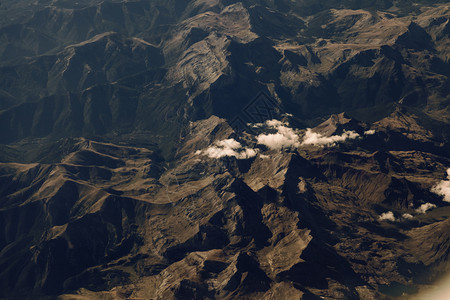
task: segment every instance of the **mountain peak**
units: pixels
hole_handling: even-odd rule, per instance
[[[360,132],[362,128],[362,123],[350,117],[344,112],[343,113],[331,115],[329,119],[315,127],[313,130],[319,133],[324,136],[341,135],[345,130],[348,131],[354,130],[352,131]]]
[[[1,0],[0,13],[0,299],[176,299],[364,299],[411,298],[448,270],[449,226],[450,119],[449,92],[449,0],[398,1],[186,0],[76,0]]]

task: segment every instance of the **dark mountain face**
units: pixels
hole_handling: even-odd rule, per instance
[[[389,2],[376,3],[376,7],[366,4],[319,2],[315,4],[289,1],[279,3],[200,1],[184,2],[176,1],[98,2],[80,2],[76,5],[60,2],[50,5],[23,2],[4,4],[5,24],[1,28],[0,121],[5,129],[0,139],[7,142],[30,136],[60,136],[110,133],[115,130],[127,131],[144,130],[173,139],[186,122],[215,115],[231,119],[239,114],[260,91],[264,90],[279,102],[280,108],[305,121],[344,111],[363,120],[373,120],[372,112],[376,108],[378,119],[392,113],[392,104],[400,102],[404,105],[421,109],[439,120],[448,120],[448,78],[450,67],[448,63],[448,8],[444,5],[424,6],[417,12],[410,12],[399,3],[395,7]],[[64,116],[65,122],[75,124],[60,126],[57,120],[46,117],[46,129],[35,128],[42,123],[41,107],[48,106],[50,101],[54,115]],[[158,125],[169,119],[178,127],[175,131]],[[26,16],[14,12],[28,9]],[[36,112],[24,116],[23,110]],[[70,115],[64,109],[71,105]],[[55,103],[65,101],[64,106]]]
[[[228,1],[224,0],[168,1],[0,1],[0,299],[48,298],[73,299],[319,299],[388,299],[402,296],[407,298],[427,288],[448,271],[450,179],[450,103],[449,26],[450,8],[445,1],[289,1]]]

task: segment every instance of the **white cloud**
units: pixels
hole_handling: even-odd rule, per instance
[[[262,134],[257,137],[257,140],[259,144],[261,144],[265,145],[271,149],[278,149],[287,148],[293,146],[298,146],[298,140],[296,139],[292,139],[280,133],[277,133],[273,134]]]
[[[376,131],[373,129],[372,130],[368,130],[364,132],[364,135],[371,135],[375,134]]]
[[[299,137],[293,129],[286,126],[287,124],[282,122],[278,120],[266,120],[266,125],[271,128],[277,130],[277,133],[265,134],[261,134],[256,137],[258,143],[266,146],[271,149],[279,149],[293,147],[297,147],[300,145],[299,141]]]
[[[238,159],[245,159],[250,158],[256,156],[257,152],[253,149],[247,148],[242,147],[241,143],[240,143],[233,139],[228,139],[216,142],[214,146],[211,146],[203,152],[211,158],[216,158],[216,159],[228,156],[231,157],[235,157]]]
[[[413,219],[413,215],[412,215],[408,213],[404,213],[402,216],[402,218],[409,220]]]
[[[354,131],[346,131],[341,135],[335,135],[327,137],[322,135],[319,133],[314,132],[309,127],[306,131],[305,136],[304,134],[302,145],[306,145],[325,146],[325,145],[332,146],[336,144],[338,142],[342,142],[348,139],[355,139],[359,137],[360,137],[360,135]]]
[[[388,211],[388,212],[383,213],[379,216],[379,220],[384,221],[382,220],[386,220],[394,222],[396,221],[395,217],[392,211]]]
[[[429,210],[437,207],[435,206],[437,205],[430,203],[424,203],[426,204],[422,204],[418,209],[417,207],[416,212],[421,213],[425,213]]]
[[[348,139],[355,139],[361,136],[354,131],[344,131],[343,135],[323,136],[322,134],[314,132],[311,128],[307,129],[303,137],[303,141],[301,143],[299,136],[295,130],[287,126],[287,123],[275,119],[266,121],[265,125],[270,128],[276,130],[276,132],[268,134],[267,133],[261,134],[256,137],[258,143],[266,146],[271,149],[278,149],[294,147],[298,147],[301,145],[305,145],[326,146],[324,145],[332,146],[339,142],[342,142]],[[256,128],[260,128],[265,124],[259,123],[251,125]],[[370,130],[366,134],[374,134]]]
[[[247,123],[247,125],[253,128],[260,128],[264,126],[264,123]]]
[[[243,147],[242,146],[240,143],[233,139],[225,139],[227,140],[223,140],[216,143],[218,147],[227,148],[235,150]]]
[[[413,300],[422,300],[426,299],[439,300],[447,300],[449,299],[450,291],[450,275],[448,272],[444,277],[439,280],[435,283],[429,288],[422,290],[419,294],[415,296],[412,296],[408,299]]]
[[[447,170],[447,176],[448,174],[447,180],[443,180],[431,189],[432,192],[442,196],[445,198],[443,200],[447,202],[450,202],[450,168],[448,169]]]
[[[278,120],[274,119],[272,120],[268,120],[266,121],[266,125],[273,128],[277,128],[277,127],[285,125],[286,124],[282,124],[284,123]]]

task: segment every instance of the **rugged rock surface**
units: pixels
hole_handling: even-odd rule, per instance
[[[421,285],[429,284],[448,268],[448,205],[437,195],[430,191],[450,162],[450,157],[423,151],[396,148],[375,151],[371,148],[397,129],[380,130],[383,120],[375,124],[377,132],[330,146],[303,145],[282,150],[259,149],[256,157],[244,159],[227,156],[220,158],[210,158],[204,150],[222,140],[238,138],[243,146],[254,144],[255,135],[247,133],[238,134],[222,119],[213,117],[191,125],[175,161],[167,163],[153,150],[81,139],[59,141],[60,159],[52,163],[1,163],[1,231],[2,292],[5,297],[38,297],[74,292],[88,299],[102,296],[113,299],[140,298],[274,298],[306,298],[315,296],[345,299],[378,299],[414,292]],[[313,130],[329,136],[337,134],[336,128],[351,130],[370,126],[341,115],[335,115]],[[425,215],[415,211],[426,201],[438,207]],[[405,138],[429,148],[429,142],[404,133]],[[391,211],[395,220],[382,220],[380,214]],[[69,294],[60,299],[72,299]],[[10,145],[21,149],[24,145]]]
[[[80,1],[75,4],[57,0],[51,3],[22,1],[16,2],[3,1],[0,58],[0,106],[1,142],[9,142],[26,137],[98,135],[115,132],[150,131],[155,136],[173,140],[189,121],[207,118],[212,115],[233,119],[252,103],[252,99],[262,90],[276,99],[280,110],[290,113],[306,122],[317,124],[317,118],[344,111],[360,120],[373,121],[389,115],[393,104],[399,102],[418,109],[437,119],[448,122],[449,92],[448,19],[450,14],[448,4],[409,6],[401,2],[360,3],[358,10],[352,1],[344,1],[338,10],[332,1],[323,1],[315,5],[301,1],[261,2],[243,1],[156,1],[143,0],[130,2],[112,1]]]
[[[431,285],[449,270],[449,205],[434,187],[440,182],[448,182],[446,170],[450,168],[449,7],[445,1],[422,1],[413,6],[407,1],[242,1],[218,0],[54,1],[2,0],[0,10],[0,299],[315,299],[388,299],[412,294]]]

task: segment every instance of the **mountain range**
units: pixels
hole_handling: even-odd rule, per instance
[[[148,0],[123,1],[4,0],[0,1],[0,299],[407,299],[430,288],[449,271],[450,223],[450,5],[445,1],[316,1]]]

